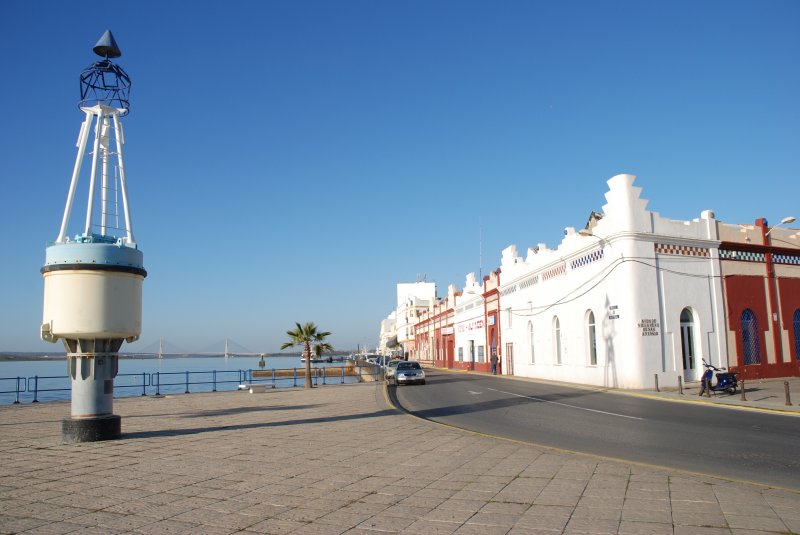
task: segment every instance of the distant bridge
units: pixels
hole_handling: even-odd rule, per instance
[[[120,354],[127,356],[158,357],[158,358],[182,356],[194,356],[209,357],[214,356],[235,357],[269,355],[265,352],[259,352],[253,351],[230,339],[226,338],[206,347],[199,351],[190,351],[179,347],[165,340],[161,339],[143,348],[139,351],[127,352],[120,352]],[[223,344],[223,351],[214,351],[213,347],[218,347]]]

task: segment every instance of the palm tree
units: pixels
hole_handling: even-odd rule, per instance
[[[311,377],[311,344],[328,345],[323,343],[324,339],[332,333],[319,331],[316,325],[312,322],[308,322],[303,324],[296,323],[296,328],[288,330],[286,334],[290,337],[290,341],[286,342],[281,346],[281,350],[300,345],[303,345],[303,355],[306,364],[305,375],[305,388],[312,388]]]

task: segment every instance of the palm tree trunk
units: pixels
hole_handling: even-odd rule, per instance
[[[313,388],[311,381],[311,356],[310,343],[305,341],[304,351],[305,361],[305,388],[308,389]]]

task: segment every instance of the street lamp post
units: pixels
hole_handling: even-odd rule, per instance
[[[776,228],[777,228],[782,225],[786,225],[791,223],[795,221],[797,219],[793,216],[787,216],[782,219],[779,224],[775,225],[768,230],[765,235],[765,236],[769,236],[770,233]]]

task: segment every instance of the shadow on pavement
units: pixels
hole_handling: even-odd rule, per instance
[[[399,414],[394,410],[385,410],[372,413],[358,414],[341,416],[312,418],[274,422],[266,422],[226,425],[214,427],[201,427],[181,429],[166,429],[154,431],[143,431],[126,433],[122,433],[122,439],[144,439],[161,437],[180,436],[221,431],[234,431],[252,429],[291,426],[300,426],[308,424],[324,423],[340,421],[376,418]]]

